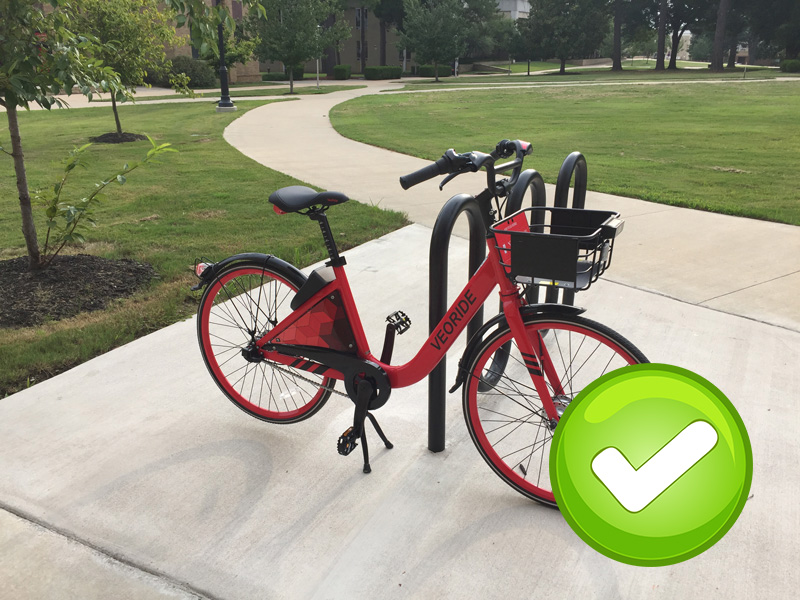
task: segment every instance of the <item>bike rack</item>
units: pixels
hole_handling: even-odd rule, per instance
[[[449,243],[457,218],[466,211],[469,224],[469,253],[468,278],[473,276],[485,258],[486,250],[486,232],[475,196],[460,194],[449,199],[440,211],[432,231],[429,261],[429,334],[433,331],[447,311],[447,287]],[[446,392],[446,355],[428,377],[428,449],[433,452],[442,452],[445,448]],[[567,207],[569,186],[574,173],[575,181],[572,208],[584,208],[587,182],[586,160],[580,152],[573,152],[565,160],[560,169],[556,187],[555,207]],[[503,216],[507,216],[521,209],[526,192],[531,189],[531,206],[546,206],[546,191],[542,176],[536,171],[532,169],[522,172],[508,196]],[[483,323],[483,309],[481,308],[467,327],[467,339],[471,339]],[[558,290],[549,289],[546,295],[546,302],[558,302]],[[564,291],[563,304],[573,304],[574,292]],[[538,302],[538,289],[530,291],[529,302]]]
[[[558,175],[554,200],[554,207],[567,207],[570,184],[574,173],[574,185],[571,208],[585,209],[585,201],[588,177],[587,172],[587,164],[585,158],[581,153],[576,151],[568,155],[562,164]],[[575,292],[571,290],[563,290],[562,304],[574,305]],[[559,290],[552,288],[546,291],[546,303],[557,303]]]
[[[466,194],[459,194],[449,199],[440,211],[432,231],[429,261],[429,333],[431,333],[447,311],[447,288],[449,244],[453,229],[458,218],[462,213],[466,212],[469,224],[469,255],[468,278],[472,277],[485,259],[486,251],[486,232],[481,215],[479,206],[474,196]],[[428,447],[432,452],[442,452],[445,448],[446,368],[446,355],[428,377],[429,402]],[[474,335],[483,323],[483,309],[481,308],[467,327],[468,340]]]

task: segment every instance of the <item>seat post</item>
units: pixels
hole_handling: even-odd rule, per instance
[[[346,265],[346,259],[340,256],[324,210],[313,211],[308,213],[309,218],[318,222],[330,259],[326,266],[336,267]]]

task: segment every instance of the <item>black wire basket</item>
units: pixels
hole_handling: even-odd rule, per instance
[[[526,285],[549,286],[577,291],[587,289],[610,267],[615,238],[622,232],[624,223],[617,212],[567,208],[535,207],[520,210],[492,226],[502,264],[512,282]]]

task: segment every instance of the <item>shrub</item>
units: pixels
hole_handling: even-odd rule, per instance
[[[433,65],[420,65],[419,68],[418,73],[420,77],[435,77],[434,69]],[[437,65],[438,77],[447,77],[452,74],[450,65]]]
[[[176,56],[172,61],[172,70],[173,74],[184,73],[189,77],[189,83],[192,88],[211,88],[217,86],[217,77],[214,69],[202,60],[194,59],[188,56]]]
[[[350,79],[351,75],[351,65],[336,65],[333,69],[334,80],[345,80]]]
[[[364,75],[365,79],[370,80],[389,79],[401,77],[402,71],[402,67],[398,66],[367,66],[364,70]]]
[[[784,72],[795,73],[800,72],[800,60],[794,59],[792,60],[785,60],[781,62],[780,66],[780,70]]]

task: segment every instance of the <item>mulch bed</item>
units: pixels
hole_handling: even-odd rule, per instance
[[[114,299],[130,296],[157,276],[152,266],[128,259],[116,260],[82,254],[71,256],[57,256],[48,268],[34,272],[28,271],[28,256],[0,261],[0,327],[13,328],[35,326],[49,320],[60,320],[83,312],[103,309]]]
[[[123,132],[121,135],[114,132],[100,135],[100,136],[90,138],[89,141],[95,143],[108,143],[110,144],[132,142],[147,139],[146,135]]]

